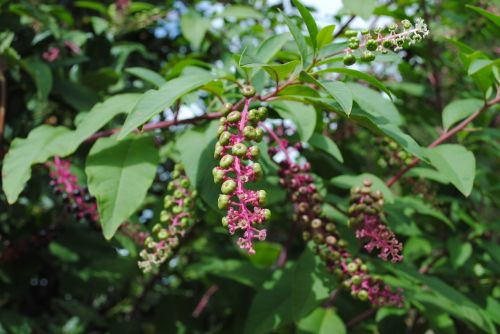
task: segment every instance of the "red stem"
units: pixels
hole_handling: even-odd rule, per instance
[[[192,314],[193,317],[196,318],[200,316],[203,311],[207,306],[211,297],[214,293],[218,291],[219,287],[216,285],[212,285],[205,293],[200,300],[198,304]]]
[[[429,148],[433,148],[441,144],[446,141],[452,137],[457,133],[462,130],[470,123],[482,113],[487,110],[494,105],[500,102],[500,90],[495,98],[485,103],[482,108],[475,112],[463,121],[449,131],[442,133],[440,137],[438,138],[427,147]],[[386,186],[390,187],[400,179],[404,175],[410,170],[416,166],[420,162],[420,158],[415,158],[410,164],[406,166],[402,169],[395,175],[386,182]]]

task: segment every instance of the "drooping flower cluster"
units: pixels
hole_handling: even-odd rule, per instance
[[[167,187],[167,193],[164,199],[164,208],[160,214],[160,223],[157,223],[152,229],[152,234],[144,240],[144,248],[140,253],[141,260],[137,263],[144,272],[156,271],[162,263],[172,257],[174,249],[178,247],[181,237],[182,239],[195,222],[195,204],[196,190],[192,190],[190,186],[190,182],[184,172],[184,167],[180,164],[176,164],[172,173],[172,180]]]
[[[329,270],[335,274],[343,282],[343,286],[350,290],[352,296],[361,300],[368,300],[374,305],[402,306],[401,290],[394,291],[382,281],[373,277],[361,259],[353,257],[347,248],[347,242],[341,238],[334,223],[327,217],[323,215],[322,205],[323,201],[313,181],[313,177],[310,173],[310,166],[308,162],[302,166],[286,160],[280,163],[280,183],[286,188],[294,207],[294,220],[302,227],[304,241],[313,240],[315,251],[325,262]]]
[[[386,261],[391,257],[392,262],[399,262],[403,260],[401,253],[403,247],[402,243],[397,240],[394,234],[382,220],[384,202],[382,193],[379,191],[371,191],[372,182],[365,179],[363,187],[356,187],[351,190],[351,204],[349,208],[349,225],[356,229],[356,237],[361,240],[366,241],[365,248],[369,253],[376,249],[380,251],[378,257]]]
[[[383,29],[378,28],[371,32],[368,30],[361,31],[361,37],[359,37],[359,31],[347,30],[344,35],[348,38],[348,47],[345,51],[344,62],[345,65],[352,65],[356,62],[357,58],[355,54],[355,50],[363,50],[359,59],[363,62],[370,62],[374,60],[376,56],[373,52],[377,51],[385,54],[389,50],[399,51],[404,48],[405,43],[412,45],[420,41],[424,38],[428,36],[429,32],[428,28],[422,18],[416,18],[414,27],[409,20],[403,20],[400,27],[395,22],[387,27],[388,34],[384,35]]]
[[[96,202],[94,198],[89,194],[88,189],[80,186],[77,178],[70,170],[71,164],[69,160],[65,160],[55,157],[52,162],[47,162],[46,166],[49,170],[49,174],[51,178],[50,185],[55,193],[61,196],[66,206],[66,210],[76,218],[90,222],[97,222],[99,219]]]
[[[223,116],[220,121],[221,125],[218,130],[218,139],[215,149],[214,157],[219,160],[219,166],[213,169],[214,183],[221,183],[221,194],[218,199],[218,205],[220,209],[227,209],[227,214],[222,220],[223,225],[228,227],[230,234],[234,234],[238,230],[243,230],[243,235],[238,240],[238,244],[242,249],[246,249],[249,254],[254,254],[253,239],[265,240],[266,236],[266,229],[259,230],[255,227],[270,219],[270,210],[262,208],[266,201],[267,195],[264,190],[249,190],[244,186],[249,182],[257,180],[262,174],[262,167],[256,160],[259,156],[259,148],[253,143],[262,141],[263,130],[256,125],[267,117],[267,110],[264,106],[257,109],[249,109],[255,91],[253,87],[245,86],[243,92],[245,99],[243,108],[240,112],[228,104],[223,107]]]

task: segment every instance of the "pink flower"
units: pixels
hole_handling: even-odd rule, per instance
[[[56,47],[50,47],[47,51],[42,54],[42,58],[48,62],[53,62],[59,58],[60,53],[60,49]]]

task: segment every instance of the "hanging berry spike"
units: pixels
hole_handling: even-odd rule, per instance
[[[379,191],[371,191],[372,180],[364,180],[364,187],[356,187],[351,190],[351,205],[349,209],[349,226],[356,228],[356,238],[363,240],[368,240],[364,247],[369,253],[376,249],[380,250],[379,258],[387,261],[390,255],[392,263],[403,261],[403,256],[400,254],[403,248],[402,243],[397,240],[394,234],[382,221],[383,209],[384,202],[382,193]]]
[[[293,206],[293,220],[303,229],[303,240],[308,241],[312,240],[313,248],[316,253],[325,263],[329,271],[334,273],[342,283],[344,287],[350,290],[352,296],[363,301],[368,300],[375,306],[403,306],[402,289],[394,290],[379,279],[375,278],[371,275],[367,266],[361,259],[353,257],[347,248],[347,242],[341,238],[335,225],[329,218],[324,215],[322,207],[323,200],[316,187],[310,170],[311,166],[307,162],[301,165],[292,160],[290,151],[301,151],[302,147],[299,142],[290,148],[287,140],[283,139],[270,128],[265,127],[267,132],[276,145],[269,147],[269,152],[272,157],[279,151],[284,152],[285,160],[279,163],[280,184],[286,189]]]
[[[172,173],[172,180],[167,187],[167,193],[164,199],[164,208],[160,214],[160,222],[153,227],[151,235],[145,239],[144,244],[145,248],[140,252],[141,259],[138,263],[139,267],[145,272],[157,271],[160,265],[173,256],[173,252],[179,245],[180,241],[192,227],[195,221],[195,205],[196,191],[191,188],[189,180],[185,174],[182,164],[176,164]]]
[[[215,148],[214,158],[219,159],[219,166],[213,169],[214,183],[221,183],[221,194],[218,199],[218,208],[227,210],[227,214],[222,220],[223,225],[228,227],[229,233],[233,234],[238,230],[242,230],[243,234],[237,242],[241,249],[246,249],[249,254],[254,254],[253,239],[265,240],[266,236],[266,229],[259,230],[255,227],[270,219],[271,211],[261,207],[265,205],[267,196],[265,190],[250,190],[245,188],[246,183],[256,180],[262,176],[262,166],[256,161],[259,157],[259,148],[254,144],[261,141],[264,133],[258,124],[266,118],[268,110],[264,107],[248,110],[256,90],[250,86],[243,86],[242,93],[245,97],[243,109],[241,111],[235,110],[231,104],[224,105],[222,112],[224,116],[220,120],[221,124],[217,132],[218,138]]]
[[[56,156],[52,162],[47,162],[46,166],[49,170],[49,174],[51,178],[50,185],[53,189],[55,193],[61,196],[66,205],[66,210],[74,215],[75,218],[85,220],[91,222],[97,222],[99,219],[97,208],[94,198],[89,193],[87,189],[79,186],[77,177],[70,172],[71,164],[69,160],[63,160]]]

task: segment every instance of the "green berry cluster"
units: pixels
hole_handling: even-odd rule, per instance
[[[141,259],[138,264],[141,269],[145,272],[156,271],[161,264],[170,258],[173,254],[174,249],[178,247],[180,240],[187,232],[191,228],[195,221],[195,204],[196,190],[192,190],[189,180],[185,174],[182,164],[176,164],[172,173],[172,180],[167,187],[167,193],[164,199],[164,208],[160,214],[160,222],[153,226],[151,235],[145,239],[144,244],[145,248],[140,252]]]
[[[407,166],[411,164],[414,158],[412,155],[403,150],[401,150],[399,144],[395,142],[395,141],[388,137],[379,137],[375,139],[377,146],[380,153],[380,157],[377,162],[379,166],[383,168],[390,167],[398,169]]]
[[[378,28],[372,31],[366,30],[360,31],[348,30],[343,34],[348,40],[348,47],[345,51],[345,55],[343,59],[344,64],[348,66],[355,64],[358,59],[362,62],[369,63],[376,59],[376,55],[374,52],[386,53],[390,50],[398,51],[402,49],[405,44],[411,45],[420,41],[429,34],[427,26],[421,18],[416,18],[414,27],[409,20],[402,20],[400,27],[396,24],[391,24],[385,30]]]

